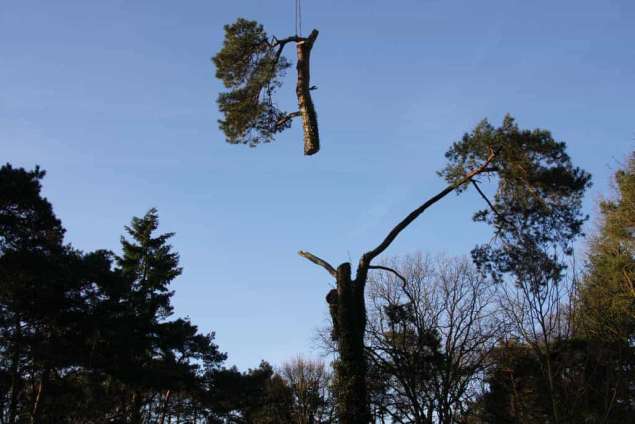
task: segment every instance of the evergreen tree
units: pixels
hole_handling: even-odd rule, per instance
[[[590,175],[572,164],[564,143],[555,141],[547,130],[520,130],[511,116],[506,116],[501,126],[496,129],[485,120],[452,146],[446,154],[448,164],[441,174],[449,184],[444,189],[424,202],[393,227],[379,245],[363,254],[358,263],[356,275],[352,276],[350,262],[343,263],[336,268],[324,260],[308,252],[300,251],[300,255],[322,267],[335,279],[337,288],[329,292],[326,299],[331,313],[339,358],[336,369],[338,385],[338,416],[342,424],[366,424],[370,419],[366,377],[367,367],[364,351],[364,337],[366,322],[365,288],[369,270],[377,267],[371,263],[387,249],[398,236],[405,229],[429,208],[453,192],[461,192],[472,185],[484,199],[489,209],[477,212],[474,219],[489,223],[494,231],[496,244],[490,244],[476,248],[472,256],[480,269],[498,282],[508,274],[520,284],[537,288],[549,281],[559,281],[564,266],[560,256],[572,254],[571,242],[580,235],[582,224],[586,218],[581,214],[581,200],[585,190],[590,184]],[[479,178],[496,181],[497,189],[493,203],[479,187]]]
[[[635,336],[635,154],[633,154],[625,167],[615,174],[617,196],[613,199],[608,199],[600,203],[601,223],[599,231],[591,240],[589,247],[587,269],[582,281],[579,329],[590,337],[608,340],[615,340],[632,343]]]
[[[165,424],[173,415],[194,421],[212,410],[202,401],[215,386],[206,387],[206,375],[214,375],[226,357],[213,342],[214,333],[204,335],[187,319],[170,320],[173,310],[169,285],[181,272],[178,255],[167,242],[172,234],[157,235],[158,217],[156,210],[151,210],[142,218],[134,218],[127,230],[129,238],[122,238],[123,252],[120,258],[105,250],[84,254],[63,243],[64,230],[51,205],[41,194],[41,180],[45,173],[38,168],[31,172],[5,164],[0,170],[0,422],[12,424],[27,422],[91,423],[136,422],[150,421]]]
[[[11,424],[28,418],[37,423],[47,383],[53,367],[58,365],[63,348],[61,344],[63,337],[59,321],[64,313],[67,292],[62,274],[67,274],[69,252],[63,245],[64,228],[53,212],[51,204],[41,195],[41,180],[46,173],[36,167],[32,172],[6,164],[0,168],[0,356],[7,389],[6,410],[6,421]],[[27,390],[29,385],[36,388],[35,392]]]
[[[495,237],[492,242],[476,247],[472,253],[473,259],[479,268],[498,282],[506,274],[511,275],[519,285],[530,287],[535,290],[549,282],[558,282],[562,277],[565,266],[562,258],[573,253],[572,243],[581,233],[582,224],[589,218],[581,213],[582,199],[585,191],[590,185],[590,175],[572,163],[566,151],[566,144],[553,139],[549,131],[539,129],[531,130],[520,130],[512,117],[507,115],[499,128],[495,128],[486,121],[481,122],[474,130],[455,143],[446,154],[448,165],[440,174],[450,183],[461,181],[467,173],[493,155],[493,159],[482,173],[471,178],[459,187],[458,192],[473,186],[485,200],[487,207],[474,213],[474,221],[486,223],[491,226]],[[480,188],[480,179],[497,179],[496,191],[491,201]]]
[[[220,128],[224,133],[228,142],[234,144],[248,144],[253,147],[258,144],[271,142],[276,134],[290,127],[292,120],[298,116],[302,116],[304,132],[304,155],[311,155],[319,151],[319,137],[316,114],[311,97],[310,74],[309,67],[310,53],[318,34],[316,29],[306,38],[297,35],[283,39],[269,38],[262,25],[254,21],[239,18],[235,23],[225,26],[225,40],[222,48],[213,59],[216,69],[216,77],[220,79],[229,90],[218,97],[218,104],[224,118],[219,120]],[[285,45],[292,42],[297,44],[297,75],[296,94],[298,101],[298,111],[290,113],[282,111],[274,101],[274,94],[282,84],[281,80],[291,63],[282,55]]]
[[[130,226],[124,227],[131,239],[129,240],[122,236],[121,240],[123,255],[116,260],[124,279],[130,284],[129,299],[136,313],[145,318],[154,325],[172,315],[173,309],[170,303],[170,299],[173,294],[169,289],[170,283],[183,272],[179,265],[179,257],[167,242],[175,234],[169,233],[154,236],[159,224],[157,209],[152,208],[142,218],[134,217]]]
[[[263,360],[258,368],[251,369],[243,373],[239,372],[235,367],[216,371],[208,374],[209,388],[206,402],[212,412],[209,423],[254,424],[287,424],[292,422],[292,391],[281,377],[275,374],[271,365]]]

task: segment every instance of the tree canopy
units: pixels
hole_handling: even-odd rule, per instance
[[[274,139],[275,135],[289,128],[294,118],[301,115],[303,121],[304,137],[304,153],[310,156],[319,150],[319,138],[316,114],[311,97],[309,61],[311,49],[318,34],[316,29],[307,37],[293,36],[282,39],[269,36],[258,22],[239,18],[233,23],[225,26],[225,38],[222,48],[212,59],[216,67],[216,77],[221,80],[228,91],[220,93],[217,101],[223,118],[219,120],[220,128],[226,136],[227,142],[234,144],[247,144],[252,147],[262,143],[269,143]],[[283,77],[291,64],[282,53],[285,45],[292,42],[297,44],[297,75],[296,94],[298,101],[298,112],[286,112],[279,107],[274,98],[275,92],[281,87]]]
[[[497,129],[484,119],[472,132],[453,144],[446,154],[448,165],[439,173],[450,183],[456,183],[471,170],[483,163],[493,154],[493,159],[479,175],[463,183],[459,190],[465,190],[471,184],[485,200],[488,207],[475,212],[474,221],[486,223],[492,227],[495,236],[494,242],[479,246],[472,251],[476,264],[497,281],[506,273],[514,276],[519,284],[526,284],[537,287],[548,281],[559,281],[564,267],[562,256],[572,255],[572,241],[581,234],[582,225],[588,217],[581,212],[583,194],[590,185],[590,175],[572,164],[564,142],[555,141],[549,131],[539,129],[531,130],[520,130],[512,117],[508,115]],[[482,179],[498,181],[493,199],[489,200],[479,186]]]

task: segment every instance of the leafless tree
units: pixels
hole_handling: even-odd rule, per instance
[[[481,379],[489,353],[501,336],[500,323],[494,315],[495,289],[491,284],[482,279],[468,259],[433,258],[419,254],[389,261],[381,266],[382,273],[374,273],[370,279],[368,292],[369,320],[367,331],[367,349],[371,369],[377,369],[384,380],[386,393],[382,397],[386,411],[394,422],[431,423],[456,423],[470,402],[480,393]]]
[[[332,374],[322,361],[305,359],[299,355],[298,357],[284,364],[279,372],[282,377],[287,383],[291,390],[293,401],[292,410],[295,424],[325,424],[333,422],[334,416],[334,406],[331,394]]]
[[[508,281],[501,284],[498,308],[502,318],[506,321],[508,330],[508,337],[516,339],[528,347],[540,365],[545,384],[549,391],[548,395],[551,408],[550,415],[554,423],[563,422],[561,407],[562,403],[558,398],[563,386],[560,381],[565,373],[566,363],[561,360],[555,360],[558,345],[563,341],[569,339],[572,334],[572,315],[575,311],[574,304],[575,291],[574,278],[567,278],[557,282],[550,281],[537,285],[520,284],[516,282]],[[570,408],[572,403],[567,402]]]

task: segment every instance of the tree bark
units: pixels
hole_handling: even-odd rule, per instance
[[[320,147],[319,142],[319,136],[317,120],[317,115],[310,94],[311,89],[310,84],[310,53],[314,43],[318,35],[318,31],[314,29],[308,37],[296,43],[297,57],[297,78],[296,93],[298,100],[299,111],[301,115],[303,123],[304,141],[304,155],[312,155],[318,152]]]
[[[40,422],[39,418],[41,414],[42,405],[42,401],[48,382],[51,370],[48,366],[43,372],[37,391],[35,400],[33,406],[31,417],[31,423],[36,424]]]
[[[368,424],[370,420],[370,412],[366,384],[367,365],[364,353],[364,332],[366,324],[366,314],[364,298],[364,282],[351,279],[351,267],[349,263],[344,263],[337,268],[336,277],[337,289],[337,299],[333,299],[333,292],[330,293],[330,304],[335,332],[334,336],[338,344],[339,360],[335,366],[336,376],[337,406],[338,416],[340,424]]]

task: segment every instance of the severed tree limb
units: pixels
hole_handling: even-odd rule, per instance
[[[273,42],[268,44],[273,48],[277,48],[276,54],[273,63],[274,69],[278,63],[285,45],[291,42],[296,42],[297,62],[296,68],[297,72],[296,93],[299,111],[289,114],[281,119],[276,125],[278,128],[282,126],[292,119],[298,116],[302,116],[304,139],[304,155],[312,155],[318,152],[320,148],[317,116],[310,93],[315,87],[310,86],[310,54],[314,43],[320,31],[314,29],[308,37],[291,36],[280,40],[274,38]]]
[[[297,76],[296,93],[298,101],[298,107],[302,117],[304,137],[304,155],[312,155],[318,152],[320,148],[317,116],[310,93],[311,89],[310,82],[310,53],[314,43],[318,35],[318,31],[314,29],[307,38],[296,43],[297,53]]]
[[[316,264],[324,268],[328,273],[334,277],[337,277],[337,272],[334,267],[324,260],[306,251],[299,251],[298,254],[303,257]]]

